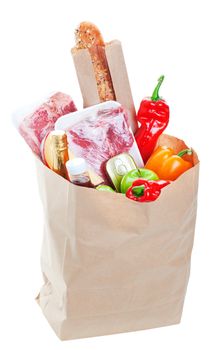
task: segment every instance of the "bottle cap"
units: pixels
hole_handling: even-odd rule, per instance
[[[78,175],[83,173],[87,171],[88,167],[87,168],[87,164],[84,158],[73,158],[75,159],[68,160],[65,164],[69,174],[72,175]]]
[[[50,135],[55,136],[61,136],[65,135],[65,131],[61,130],[52,130],[50,133]]]
[[[51,134],[49,134],[52,139],[53,140],[58,142],[59,141],[63,140],[67,140],[67,136],[65,132],[66,131],[60,130],[54,130],[49,133]]]

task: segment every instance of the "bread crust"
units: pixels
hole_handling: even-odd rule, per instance
[[[105,52],[105,44],[101,34],[98,28],[93,24],[89,22],[82,22],[75,31],[75,35],[76,45],[74,49],[74,53],[81,49],[87,49],[90,55],[94,70],[95,77],[97,85],[98,94],[101,102],[112,100],[116,100],[116,98],[110,73]]]

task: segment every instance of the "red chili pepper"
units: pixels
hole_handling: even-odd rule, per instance
[[[150,180],[138,179],[138,180],[134,181],[131,187],[127,190],[126,195],[129,199],[131,199],[135,201],[142,202],[155,201],[159,196],[161,192],[161,189],[166,186],[171,182],[169,181],[162,180],[154,181]]]
[[[135,134],[136,141],[143,159],[145,163],[152,153],[154,149],[157,142],[158,138],[168,125],[169,119],[169,107],[164,100],[159,97],[159,90],[162,83],[164,79],[164,76],[161,76],[158,81],[151,98],[146,98],[142,100],[137,116],[137,120],[142,124]]]

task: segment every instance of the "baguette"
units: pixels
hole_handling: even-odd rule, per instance
[[[73,53],[75,53],[79,50],[83,49],[87,49],[90,54],[97,86],[98,95],[99,95],[100,102],[111,100],[116,100],[116,98],[110,73],[105,52],[105,44],[101,34],[98,28],[93,24],[89,22],[82,22],[78,27],[75,32],[75,36],[76,44],[75,48],[73,49]]]

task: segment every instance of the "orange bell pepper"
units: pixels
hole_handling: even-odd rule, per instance
[[[191,155],[193,150],[189,149],[186,149],[180,152],[176,155],[173,149],[169,148],[165,146],[159,146],[152,154],[144,167],[153,171],[158,175],[160,179],[172,181],[176,180],[180,175],[192,167],[193,165],[192,163],[183,159],[182,156],[186,154]]]

